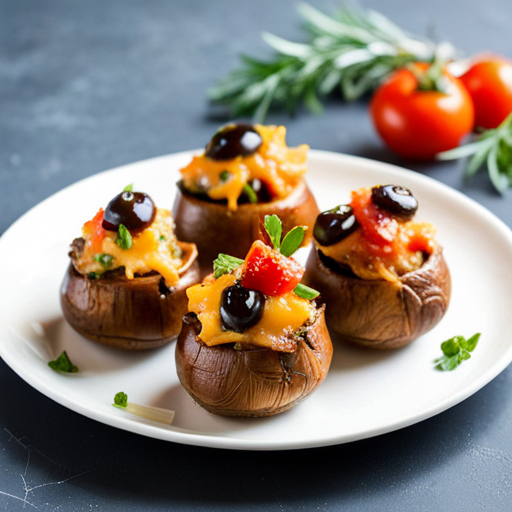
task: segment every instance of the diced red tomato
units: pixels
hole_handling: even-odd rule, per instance
[[[105,237],[106,233],[102,226],[103,219],[104,215],[104,211],[101,207],[97,214],[89,221],[84,224],[83,229],[83,233],[87,240],[87,245],[90,249],[93,254],[102,252],[102,244]]]
[[[398,226],[397,220],[376,207],[371,200],[371,190],[363,188],[352,192],[352,199],[351,204],[355,216],[362,228],[369,242],[380,247],[391,244],[396,238]]]
[[[303,276],[305,269],[296,261],[292,258],[286,257],[266,245],[261,241],[255,241],[251,247],[246,257],[244,265],[244,272],[242,280],[242,285],[247,288],[260,291],[267,295],[273,296],[282,295],[292,291],[300,282]]]

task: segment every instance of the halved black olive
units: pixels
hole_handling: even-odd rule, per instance
[[[117,232],[120,224],[123,224],[130,232],[134,233],[142,231],[151,225],[156,215],[156,207],[149,195],[139,192],[123,191],[110,201],[104,213],[104,217],[102,225],[104,229]]]
[[[261,145],[263,141],[261,136],[251,124],[243,123],[232,123],[223,127],[216,132],[206,147],[205,152],[205,156],[213,160],[221,161],[226,160],[230,160],[239,156],[248,156],[256,152]]]
[[[265,298],[264,294],[258,291],[247,289],[238,283],[223,290],[221,299],[220,312],[221,320],[224,327],[228,330],[240,333],[257,324],[262,317],[265,303]]]
[[[418,208],[418,202],[410,190],[404,187],[393,185],[387,185],[383,186],[377,186],[372,188],[372,202],[377,206],[387,211],[400,221],[408,221],[413,218]]]
[[[340,205],[333,209],[321,213],[316,220],[313,232],[313,236],[320,245],[327,246],[332,245],[342,240],[356,230],[360,226],[355,217],[351,206],[347,205]]]

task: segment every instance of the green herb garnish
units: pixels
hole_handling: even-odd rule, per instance
[[[123,189],[123,192],[132,192],[133,190],[133,183],[128,185]]]
[[[468,359],[471,357],[470,353],[475,349],[480,337],[480,333],[477,333],[467,340],[462,336],[455,336],[441,344],[441,349],[444,355],[433,362],[436,364],[435,368],[442,371],[451,371],[458,367],[463,361]]]
[[[299,249],[304,239],[307,227],[303,226],[296,226],[291,230],[287,233],[282,242],[280,251],[284,256],[288,257],[290,256]]]
[[[298,296],[305,299],[312,300],[319,296],[320,294],[319,292],[307,286],[300,283],[301,284],[298,284],[294,290],[294,293]]]
[[[229,171],[225,170],[220,173],[219,178],[221,182],[225,182],[230,178],[231,174]]]
[[[217,279],[223,275],[230,273],[244,263],[244,260],[231,256],[226,254],[220,253],[217,259],[213,261],[214,275],[215,279]]]
[[[248,196],[249,202],[253,204],[257,203],[258,199],[257,195],[253,188],[247,183],[246,183],[243,188],[243,192]]]
[[[166,241],[166,237],[163,235],[162,234],[159,238],[160,241]]]
[[[118,238],[116,239],[116,243],[121,249],[126,250],[130,249],[132,246],[132,237],[128,229],[122,224],[120,224],[118,230]]]
[[[209,91],[210,99],[215,103],[228,106],[232,118],[251,115],[256,122],[263,122],[270,108],[283,108],[293,114],[301,103],[314,114],[322,111],[321,99],[339,90],[346,100],[355,100],[375,88],[394,71],[411,62],[432,62],[437,55],[446,60],[452,60],[457,56],[454,47],[447,43],[437,45],[426,39],[411,36],[382,15],[374,11],[346,5],[329,17],[306,3],[300,3],[298,7],[299,14],[304,18],[307,38],[305,43],[292,42],[268,33],[263,33],[262,38],[275,52],[267,61],[242,55],[242,65]]]
[[[280,251],[281,244],[282,228],[282,223],[279,217],[275,215],[266,215],[264,219],[264,225],[267,232],[269,236],[275,250]]]
[[[91,279],[99,279],[100,276],[101,275],[96,272],[89,272],[87,275],[88,278]]]
[[[471,156],[466,168],[465,175],[466,180],[471,179],[484,164],[486,164],[490,180],[495,188],[502,194],[507,188],[512,187],[512,113],[496,128],[483,131],[479,136],[477,140],[466,145],[447,151],[440,153],[436,156],[439,160],[452,160]]]
[[[79,371],[78,367],[71,362],[66,352],[67,351],[63,351],[59,357],[55,360],[48,362],[49,367],[56,371],[67,373],[76,373]]]
[[[174,411],[150,406],[144,406],[128,402],[128,397],[126,393],[122,392],[118,392],[114,398],[114,402],[112,405],[133,414],[155,421],[170,425],[172,423],[175,413]]]
[[[97,254],[94,256],[94,260],[98,262],[106,269],[110,267],[114,258],[112,255],[106,254],[102,253],[104,254]]]

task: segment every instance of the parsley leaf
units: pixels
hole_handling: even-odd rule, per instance
[[[249,202],[253,204],[257,203],[258,199],[257,195],[253,188],[247,183],[246,183],[243,188],[243,192],[248,196]]]
[[[224,170],[220,173],[219,178],[221,182],[225,182],[230,178],[231,174],[229,171],[225,170]]]
[[[120,224],[118,230],[118,237],[116,240],[116,244],[122,249],[127,250],[131,248],[132,246],[132,237],[128,229],[122,224]]]
[[[288,257],[292,255],[301,245],[304,239],[305,234],[307,227],[305,226],[296,226],[291,230],[287,233],[282,242],[281,247],[281,252],[284,256]]]
[[[481,334],[477,333],[467,340],[462,336],[457,336],[445,341],[441,345],[441,349],[443,353],[443,356],[434,360],[435,368],[442,371],[451,371],[458,367],[463,361],[468,359],[471,357],[470,353],[475,349]]]
[[[127,406],[128,401],[128,397],[126,393],[122,392],[119,392],[115,395],[114,400],[114,406],[122,408],[126,408]]]
[[[123,189],[123,192],[132,192],[133,190],[133,183],[128,185]]]
[[[94,255],[94,260],[100,263],[104,268],[108,268],[111,266],[113,259],[114,259],[112,255],[106,254],[101,254],[99,253]]]
[[[264,221],[264,225],[267,232],[272,242],[273,246],[276,251],[280,250],[281,243],[282,227],[282,223],[277,215],[273,214],[274,215],[266,215]]]
[[[71,362],[66,352],[67,351],[63,351],[59,357],[55,360],[48,362],[49,367],[56,371],[67,373],[76,373],[79,371],[78,367]]]
[[[321,294],[317,291],[303,284],[299,283],[294,289],[294,293],[298,296],[305,299],[310,300],[314,299],[320,295]]]
[[[215,279],[217,279],[223,275],[232,272],[242,264],[244,263],[244,260],[231,256],[226,254],[220,253],[217,259],[213,261],[214,275]]]

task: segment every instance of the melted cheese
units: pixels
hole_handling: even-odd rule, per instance
[[[424,253],[431,254],[435,246],[434,238],[436,230],[432,224],[411,221],[403,224],[397,224],[397,233],[392,245],[381,247],[373,246],[366,238],[362,230],[357,230],[338,243],[328,246],[317,245],[324,255],[343,265],[348,266],[358,277],[368,280],[377,280],[382,279],[392,282],[398,281],[399,277],[405,274],[419,269],[424,264]]]
[[[90,244],[90,227],[87,222],[83,230],[83,236],[85,241],[84,251],[74,263],[76,270],[85,275],[94,272],[100,274],[106,271],[124,267],[127,279],[133,279],[135,274],[142,275],[155,271],[164,277],[167,286],[171,287],[176,285],[179,280],[179,270],[183,263],[177,250],[176,239],[173,230],[173,220],[171,214],[168,210],[158,209],[154,222],[141,233],[132,235],[132,247],[128,249],[121,249],[116,243],[117,233],[103,230],[101,239],[98,243],[96,234],[95,244]],[[114,258],[107,268],[94,259],[99,254],[105,254]]]
[[[215,200],[227,199],[229,209],[236,210],[238,200],[246,183],[253,179],[257,179],[264,183],[274,198],[283,198],[289,195],[307,169],[307,157],[308,145],[302,145],[296,148],[288,148],[285,141],[286,133],[286,128],[282,126],[269,126],[255,125],[256,129],[260,134],[263,140],[262,144],[254,154],[245,157],[239,156],[233,159],[225,161],[214,161],[202,155],[193,157],[191,163],[180,170],[186,188],[191,191],[205,191],[209,197]],[[227,180],[222,181],[220,177],[224,170],[230,174]]]
[[[200,336],[201,340],[209,346],[230,343],[245,343],[268,348],[278,351],[293,352],[296,347],[296,343],[292,338],[292,334],[313,318],[316,312],[315,306],[308,300],[300,298],[292,292],[279,296],[267,296],[262,317],[258,324],[241,333],[224,330],[221,323],[220,312],[221,297],[224,289],[236,283],[236,275],[226,274],[215,280],[190,287],[186,292],[189,299],[189,310],[196,313],[202,325]]]

